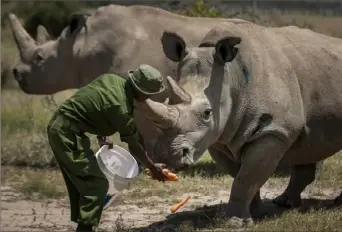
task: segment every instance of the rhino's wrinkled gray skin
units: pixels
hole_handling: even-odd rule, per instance
[[[258,191],[267,180],[281,161],[292,166],[293,170],[288,188],[275,202],[284,205],[300,204],[300,193],[314,180],[314,168],[316,163],[338,152],[342,147],[342,39],[330,37],[309,30],[291,26],[279,28],[268,28],[252,24],[240,24],[222,23],[213,28],[203,39],[199,47],[187,46],[184,39],[175,33],[165,32],[162,38],[162,42],[166,56],[173,61],[178,62],[177,77],[179,86],[169,77],[169,86],[173,87],[167,104],[155,102],[150,100],[140,106],[146,113],[164,132],[156,142],[155,152],[161,155],[160,161],[171,167],[180,168],[190,165],[197,161],[207,148],[217,164],[224,167],[234,178],[228,206],[226,210],[230,224],[240,227],[245,222],[251,222],[250,209],[253,197],[256,204],[260,200]]]
[[[199,18],[185,17],[156,8],[144,6],[131,6],[109,5],[97,9],[93,14],[89,15],[74,14],[70,18],[69,24],[55,41],[50,39],[44,27],[39,26],[36,41],[29,36],[14,14],[10,14],[10,23],[20,54],[21,59],[13,71],[16,78],[22,90],[29,94],[52,94],[63,90],[82,87],[98,76],[107,72],[119,74],[124,74],[131,69],[135,69],[142,63],[150,64],[160,70],[162,74],[175,76],[176,63],[172,62],[164,55],[160,40],[164,30],[169,29],[175,30],[181,35],[192,45],[198,45],[203,37],[216,23],[226,21],[240,23],[249,23],[243,20],[216,18]],[[157,129],[136,112],[136,120],[140,131],[143,135],[148,151]],[[157,101],[162,102],[166,97],[168,92],[152,97]]]

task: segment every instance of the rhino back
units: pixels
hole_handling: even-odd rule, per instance
[[[292,68],[296,75],[298,82],[305,120],[305,127],[302,131],[298,140],[293,146],[285,161],[290,163],[297,162],[302,163],[307,160],[307,155],[312,159],[317,160],[336,153],[342,148],[341,142],[342,138],[342,46],[342,39],[335,38],[316,33],[310,30],[304,30],[287,28],[283,31],[283,35],[295,45],[292,49],[288,48],[283,49],[289,60]],[[295,35],[292,37],[290,31],[298,31]],[[298,157],[298,153],[307,154]]]
[[[87,84],[93,79],[105,72],[111,72],[123,75],[129,70],[137,68],[142,63],[147,63],[159,69],[164,76],[168,75],[175,78],[177,63],[170,61],[164,54],[160,40],[165,30],[170,30],[179,33],[190,45],[197,46],[202,38],[213,26],[219,22],[228,21],[239,23],[243,21],[238,19],[210,18],[195,18],[182,16],[165,11],[157,8],[145,6],[132,6],[108,5],[97,9],[88,19],[86,23],[87,27],[82,29],[79,33],[73,49],[78,64],[76,68],[79,70],[78,81],[80,86]],[[157,132],[156,128],[137,111],[136,114],[136,122],[146,141],[146,150],[151,151],[153,147],[152,142]],[[167,90],[165,92],[152,97],[155,101],[163,101],[167,95]]]
[[[109,6],[100,7],[87,19],[87,28],[84,28],[80,33],[74,47],[74,52],[79,58],[83,80],[86,84],[91,79],[105,71],[120,73],[126,72],[130,69],[136,68],[140,63],[147,63],[158,68],[165,75],[176,77],[176,63],[171,61],[165,57],[160,40],[164,31],[168,30],[177,32],[186,40],[187,44],[195,46],[199,44],[204,35],[219,22],[232,22],[236,23],[249,22],[238,19],[212,18],[187,17],[171,13],[164,10],[152,7],[136,5],[132,6],[108,5]]]

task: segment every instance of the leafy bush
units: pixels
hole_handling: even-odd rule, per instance
[[[209,7],[205,2],[204,0],[196,0],[195,4],[190,8],[185,9],[184,14],[184,15],[194,17],[221,17],[221,12],[215,8],[209,8]]]

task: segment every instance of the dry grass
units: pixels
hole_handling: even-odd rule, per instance
[[[330,210],[320,210],[302,213],[297,211],[291,211],[283,213],[280,217],[269,218],[261,221],[256,221],[254,226],[250,228],[245,228],[236,231],[337,231],[341,231],[342,223],[342,217],[341,210],[337,209],[332,209]],[[114,222],[114,227],[113,231],[118,232],[145,232],[147,231],[156,232],[177,231],[192,232],[196,231],[201,232],[218,231],[216,232],[229,231],[233,230],[227,226],[223,219],[212,223],[208,223],[201,228],[194,227],[194,222],[190,220],[186,220],[182,222],[176,227],[168,226],[164,226],[163,229],[156,228],[150,229],[134,229],[129,225],[120,217]]]
[[[14,165],[39,167],[56,166],[46,135],[46,127],[53,113],[57,108],[59,104],[65,100],[73,94],[76,90],[66,90],[50,96],[42,96],[28,95],[18,90],[8,90],[6,89],[1,91],[1,99],[2,103],[1,110],[1,124],[2,130],[1,143],[2,165]],[[127,144],[121,142],[117,134],[112,137],[113,141],[120,146],[127,147]],[[96,139],[95,135],[89,135],[91,139],[93,148],[97,149]]]
[[[12,74],[11,70],[17,61],[19,56],[19,52],[17,51],[13,37],[9,29],[10,28],[6,28],[2,27],[1,36],[1,84],[2,86],[7,84],[12,81],[13,82]]]
[[[145,173],[141,173],[135,180],[129,191],[125,191],[124,198],[131,200],[137,200],[147,198],[151,196],[165,197],[173,195],[177,197],[184,193],[197,192],[203,195],[211,195],[217,191],[230,189],[233,179],[228,175],[223,173],[215,168],[215,164],[211,159],[207,153],[190,169],[177,174],[180,178],[180,182],[168,182],[163,184],[150,179]],[[29,185],[44,186],[50,182],[59,189],[63,189],[64,183],[59,170],[54,169],[37,169],[8,167],[4,166],[2,170],[2,183],[6,184],[15,183],[15,187],[20,191],[24,189],[29,189]],[[342,183],[342,152],[327,159],[323,172],[309,188],[318,190],[325,188],[339,188]],[[267,187],[276,188],[285,187],[289,178],[272,176],[267,183]],[[31,188],[39,191],[38,187]],[[39,181],[34,180],[39,178]]]
[[[22,198],[27,200],[54,199],[58,199],[66,196],[67,192],[61,172],[57,170],[36,170],[29,168],[14,168],[4,166],[6,167],[2,167],[1,180],[2,185],[13,186],[17,193],[20,193]]]

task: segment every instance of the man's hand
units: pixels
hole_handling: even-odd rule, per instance
[[[107,137],[105,136],[97,136],[99,146],[101,147],[105,145],[108,145],[108,148],[111,149],[113,148],[113,143],[111,141],[107,140]]]
[[[163,173],[162,168],[158,165],[154,164],[150,166],[149,169],[151,173],[151,177],[156,180],[164,182],[165,181],[168,179],[168,176],[167,176]]]
[[[131,152],[135,159],[139,160],[142,165],[149,169],[150,169],[152,179],[156,179],[159,181],[163,181],[163,182],[169,178],[162,172],[163,166],[160,164],[155,164],[149,157],[143,147],[138,140],[133,140],[128,144],[129,146],[129,151]]]

